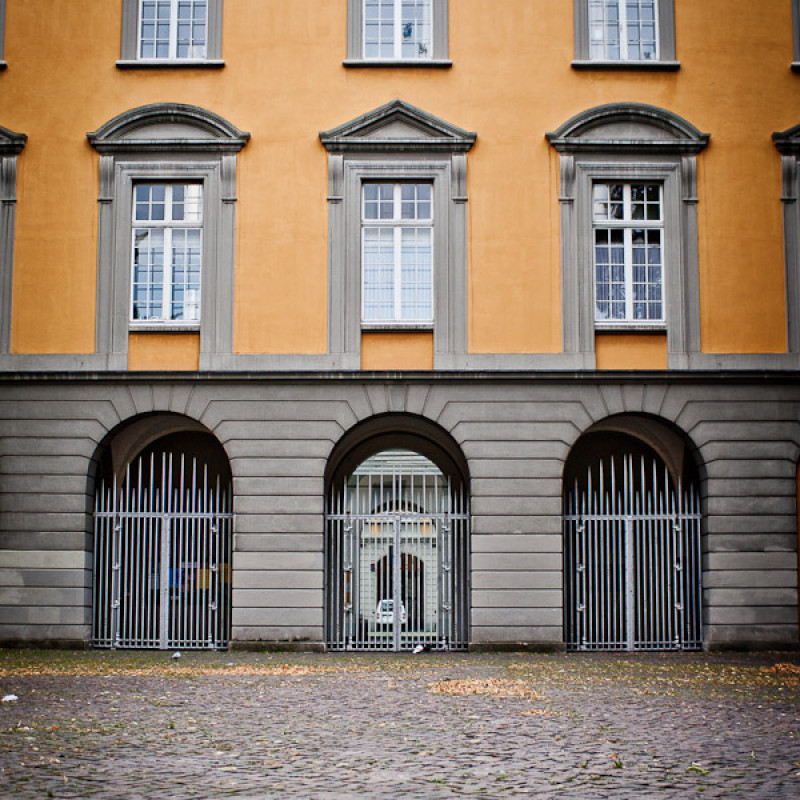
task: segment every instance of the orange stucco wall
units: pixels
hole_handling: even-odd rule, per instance
[[[361,369],[366,370],[429,370],[433,368],[433,335],[427,332],[405,333],[395,332],[363,333],[361,340]]]
[[[175,333],[161,334],[149,332],[129,335],[128,367],[131,371],[187,370],[198,370],[200,346],[199,333]]]
[[[666,335],[654,334],[627,334],[610,333],[606,334],[597,334],[595,338],[596,360],[597,369],[604,370],[663,370],[667,368],[667,342]]]
[[[327,350],[327,156],[317,134],[398,97],[479,135],[468,157],[468,345],[471,353],[560,352],[561,339],[558,157],[543,136],[583,108],[616,101],[641,101],[673,110],[712,136],[710,147],[698,157],[702,349],[707,352],[779,352],[786,349],[780,163],[769,134],[800,122],[800,75],[791,74],[792,43],[789,0],[717,0],[676,0],[677,56],[683,66],[675,73],[573,71],[573,4],[567,0],[451,0],[450,6],[450,70],[347,69],[341,65],[346,52],[346,0],[237,0],[225,2],[222,70],[118,70],[121,0],[7,0],[6,71],[0,74],[0,125],[30,136],[19,165],[11,350],[26,353],[92,352],[94,344],[97,232],[98,156],[84,136],[124,110],[150,102],[173,101],[201,105],[254,135],[238,160],[234,348],[241,353],[321,353]]]

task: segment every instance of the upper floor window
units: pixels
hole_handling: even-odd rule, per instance
[[[207,0],[141,0],[140,5],[139,34],[139,57],[145,59],[202,59],[206,57],[207,9]]]
[[[131,321],[199,323],[200,317],[203,217],[203,186],[198,184],[140,183],[134,186],[133,216],[131,314]]]
[[[658,58],[657,24],[656,13],[658,4],[656,0],[589,0],[590,54],[591,59],[651,60]]]
[[[674,0],[574,0],[575,26],[575,68],[632,68],[670,70],[679,68],[675,57]]]
[[[448,56],[448,0],[348,0],[348,58],[344,63],[348,66],[449,66]]]
[[[792,0],[792,19],[793,41],[793,60],[791,66],[792,70],[796,72],[800,72],[800,0]]]
[[[218,67],[224,65],[220,59],[221,53],[222,0],[123,0],[121,60],[116,63],[121,67],[176,67],[187,66]]]
[[[419,59],[432,57],[432,0],[364,0],[364,54],[366,58]]]
[[[656,183],[635,183],[595,182],[593,186],[593,219],[595,294],[595,320],[599,322],[664,322],[663,290],[663,240],[662,186]]]
[[[432,185],[428,183],[364,183],[363,188],[362,242],[362,321],[368,323],[394,322],[429,323],[433,321],[433,216]]]

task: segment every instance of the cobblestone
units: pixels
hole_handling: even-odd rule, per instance
[[[609,798],[798,798],[800,792],[800,670],[773,668],[777,662],[799,662],[797,654],[722,655],[716,654],[447,655],[395,656],[225,653],[187,653],[176,667],[168,653],[34,653],[0,652],[0,695],[15,694],[19,700],[0,703],[0,796],[26,798],[285,798],[447,798],[462,797]]]

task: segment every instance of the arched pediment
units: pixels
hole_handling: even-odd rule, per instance
[[[575,115],[556,130],[545,135],[558,152],[578,152],[582,151],[601,152],[669,152],[695,154],[706,148],[710,137],[676,114],[654,106],[635,103],[615,103],[592,108]]]
[[[0,126],[0,155],[16,155],[20,153],[24,147],[27,140],[27,135],[14,132],[4,127]]]
[[[449,152],[468,152],[476,140],[476,134],[457,127],[401,100],[396,100],[335,128],[320,133],[320,140],[329,152],[360,152],[369,151],[392,152],[421,150],[439,150]]]
[[[225,119],[209,111],[196,106],[170,103],[161,103],[139,107],[122,113],[87,135],[92,146],[99,152],[149,151],[153,152],[170,151],[220,151],[237,152],[246,144],[250,137],[249,133],[241,131]]]

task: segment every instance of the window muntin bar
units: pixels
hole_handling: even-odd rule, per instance
[[[431,323],[433,319],[433,195],[431,183],[364,183],[363,188],[362,219],[362,321],[370,323],[392,322],[411,323]]]
[[[589,0],[589,28],[590,58],[596,60],[644,61],[658,60],[658,15],[657,0]]]
[[[593,186],[593,223],[595,294],[595,322],[638,322],[663,323],[665,319],[663,295],[663,187],[656,183],[615,183],[595,182]]]
[[[202,250],[203,194],[201,184],[138,183],[134,186],[133,219],[131,318],[132,322],[176,322],[195,323],[200,321]]]
[[[432,58],[433,53],[432,24],[432,0],[363,0],[364,4],[363,22],[364,57],[369,59],[406,60],[419,60]]]
[[[171,60],[182,59],[205,59],[207,54],[207,19],[208,15],[207,0],[140,0],[138,58]]]

